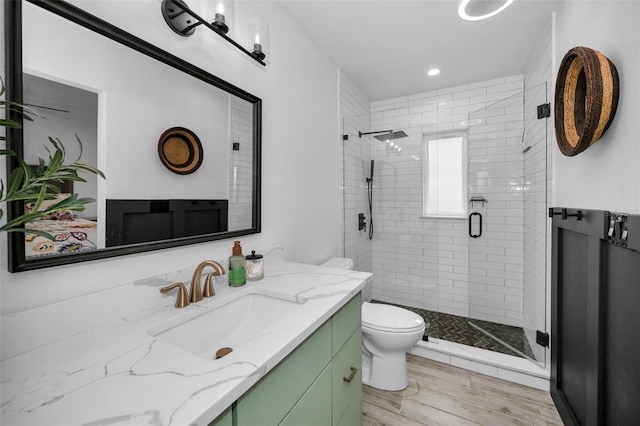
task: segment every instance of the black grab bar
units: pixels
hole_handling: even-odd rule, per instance
[[[482,234],[482,215],[478,212],[474,212],[469,215],[469,236],[473,238],[479,238]],[[472,229],[472,217],[477,215],[478,217],[479,215],[479,233],[477,234],[473,234]]]

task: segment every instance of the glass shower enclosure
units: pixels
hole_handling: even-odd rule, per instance
[[[527,358],[541,365],[546,363],[544,347],[535,342],[539,330],[543,339],[547,329],[547,269],[548,247],[547,196],[548,192],[547,95],[546,82],[518,94],[469,114],[469,291],[469,324],[496,340],[519,356]]]
[[[373,290],[370,296],[376,301],[403,306],[425,317],[429,337],[475,346],[529,359],[539,365],[545,366],[546,349],[536,344],[536,332],[547,333],[547,276],[546,272],[548,239],[546,212],[548,168],[547,118],[538,119],[538,106],[547,103],[546,84],[541,84],[469,114],[451,127],[438,122],[443,102],[437,99],[423,108],[434,113],[421,122],[401,122],[391,125],[377,118],[382,114],[365,114],[343,118],[343,139],[341,145],[343,206],[342,213],[342,250],[344,256],[354,259],[354,269],[373,272]],[[465,212],[457,217],[429,217],[423,204],[423,176],[427,172],[423,146],[427,138],[453,132],[466,137],[466,189]],[[392,129],[405,131],[407,137],[389,141],[362,133]]]

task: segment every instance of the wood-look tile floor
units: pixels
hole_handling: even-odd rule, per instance
[[[363,385],[363,426],[404,426],[433,425],[454,426],[475,425],[489,426],[510,425],[564,425],[548,392],[535,389],[408,354],[408,363],[409,385],[406,390],[395,392],[384,391]]]

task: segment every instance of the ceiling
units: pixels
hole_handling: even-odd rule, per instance
[[[371,101],[387,99],[511,75],[522,74],[544,29],[548,28],[552,11],[559,5],[560,1],[532,0],[517,0],[502,13],[484,21],[470,22],[460,19],[457,14],[458,0],[281,0],[280,4],[330,59],[363,93]],[[436,77],[426,77],[427,70],[435,67],[442,70]],[[478,0],[493,3],[503,3],[489,0]]]

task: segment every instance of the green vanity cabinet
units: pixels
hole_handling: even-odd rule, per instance
[[[242,396],[233,407],[234,426],[316,426],[342,425],[347,426],[360,425],[362,421],[361,380],[361,296],[358,294],[326,322],[253,387]]]
[[[331,318],[332,328],[332,351],[333,355],[332,364],[332,425],[336,425],[342,417],[360,418],[359,422],[350,424],[361,424],[362,408],[362,402],[360,397],[355,403],[350,404],[354,394],[362,389],[362,343],[361,320],[361,298],[359,293]],[[346,413],[347,409],[351,413]]]
[[[337,354],[332,361],[332,424],[337,425],[343,416],[350,417],[345,412],[348,408],[361,416],[361,397],[358,404],[350,405],[352,398],[362,387],[361,365],[362,355],[362,334],[359,327],[351,336]]]
[[[232,407],[229,407],[212,422],[207,426],[231,426],[233,425],[232,416]]]
[[[237,401],[237,426],[278,425],[300,398],[314,382],[331,361],[331,323],[327,322],[307,339]]]
[[[331,393],[332,375],[330,366],[327,366],[318,378],[291,410],[279,425],[282,426],[326,426],[331,424],[332,420],[331,399],[330,397]]]

